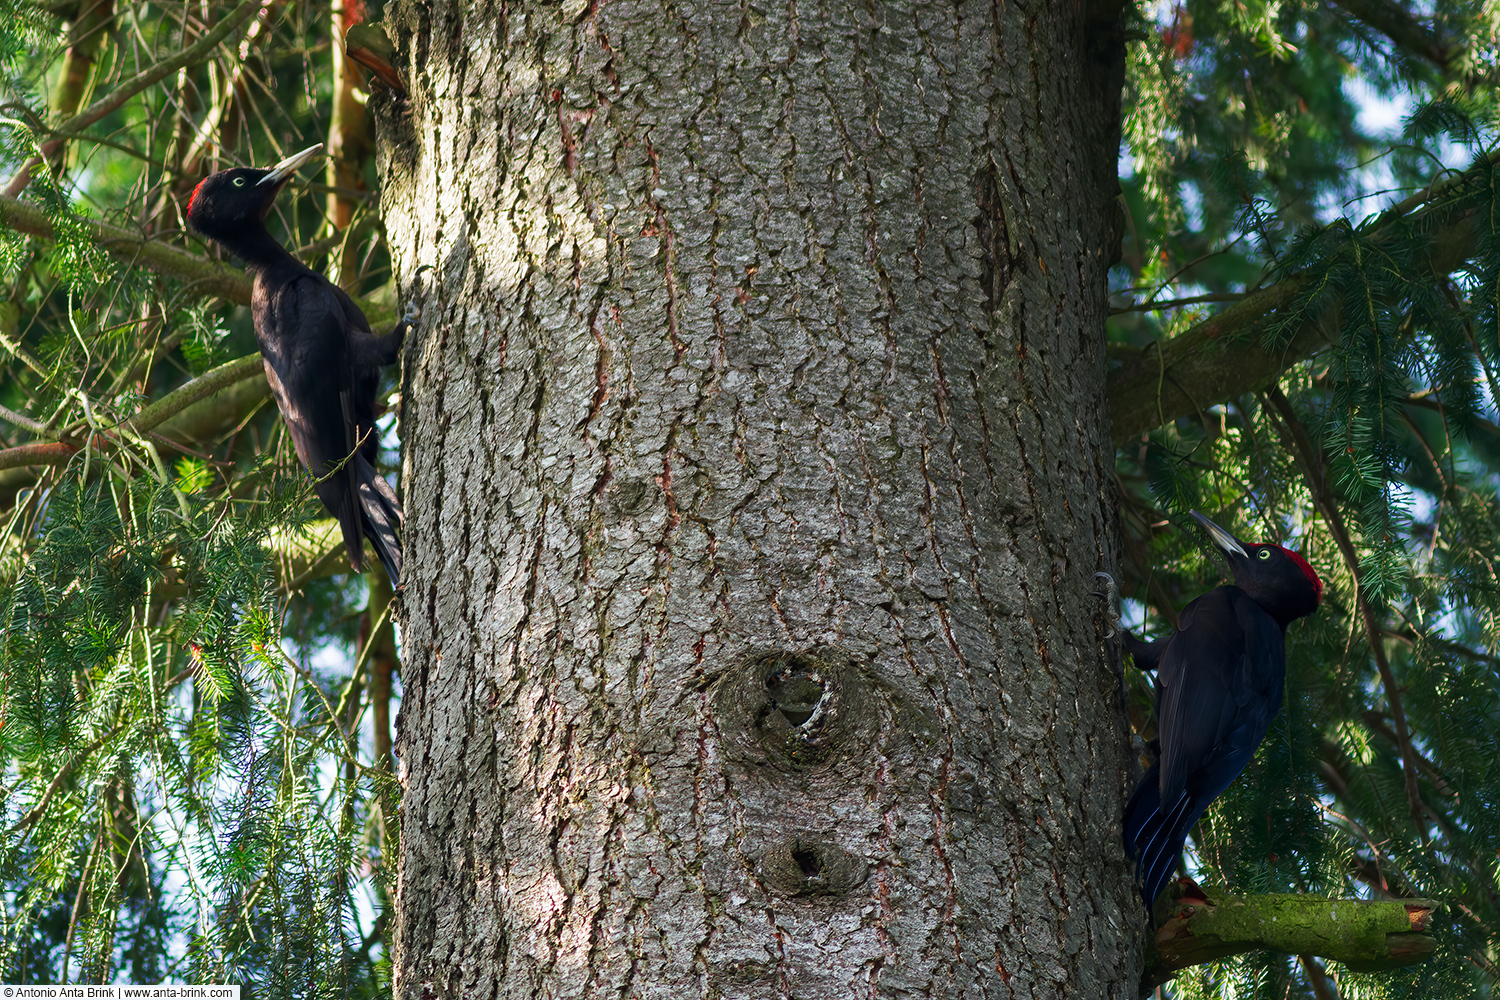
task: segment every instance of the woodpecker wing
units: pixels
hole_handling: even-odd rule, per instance
[[[1157,719],[1162,741],[1161,789],[1163,802],[1172,801],[1192,782],[1200,792],[1205,770],[1221,772],[1223,758],[1238,759],[1239,765],[1213,796],[1217,795],[1248,761],[1280,706],[1285,670],[1285,655],[1281,631],[1274,619],[1236,587],[1225,585],[1194,601],[1182,614],[1182,628],[1167,644],[1158,673],[1161,690]]]
[[[258,274],[252,304],[257,333],[268,377],[300,460],[317,479],[316,490],[328,509],[340,523],[352,565],[358,572],[363,566],[363,537],[370,536],[393,579],[399,580],[400,550],[394,527],[401,518],[400,506],[373,466],[379,448],[375,440],[374,404],[379,375],[377,350],[370,346],[384,340],[369,334],[367,321],[346,295],[321,275],[298,265],[295,270]]]
[[[351,399],[357,422],[362,427],[373,427],[381,369],[397,362],[409,323],[403,320],[389,333],[383,336],[374,335],[362,310],[342,289],[328,282],[327,288],[343,314],[349,351],[352,382]],[[377,462],[378,447],[374,434],[365,434],[360,448],[372,466]]]
[[[346,395],[353,391],[351,356],[344,316],[325,279],[306,269],[303,273],[281,282],[257,281],[252,302],[256,331],[272,388],[300,459],[316,478],[323,478],[351,452],[350,440],[345,417]]]
[[[1210,803],[1227,788],[1248,764],[1280,706],[1286,669],[1281,626],[1238,587],[1225,585],[1191,603],[1181,617],[1181,630],[1169,639],[1158,666],[1158,724],[1162,756],[1138,786],[1127,807],[1124,832],[1125,848],[1137,858],[1148,908],[1160,892],[1175,865],[1187,834]]]

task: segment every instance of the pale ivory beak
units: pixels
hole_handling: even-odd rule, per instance
[[[1248,558],[1248,554],[1237,540],[1228,532],[1196,510],[1190,510],[1190,515],[1208,532],[1216,546],[1227,554],[1236,554],[1242,557]]]
[[[319,143],[314,145],[289,156],[271,167],[269,173],[258,182],[257,186],[269,183],[279,184],[302,166],[323,152],[325,144]]]

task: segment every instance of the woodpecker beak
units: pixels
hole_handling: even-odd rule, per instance
[[[1233,554],[1248,559],[1248,554],[1240,543],[1228,532],[1196,510],[1190,510],[1190,514],[1209,534],[1215,545],[1227,555]]]
[[[324,146],[321,142],[286,158],[274,165],[266,175],[258,182],[257,186],[268,184],[278,185],[284,181],[299,168],[317,156],[322,154]]]

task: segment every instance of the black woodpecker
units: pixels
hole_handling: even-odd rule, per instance
[[[1127,853],[1135,859],[1148,912],[1178,864],[1186,836],[1211,802],[1229,786],[1250,761],[1282,704],[1286,662],[1284,635],[1290,622],[1313,613],[1321,602],[1322,582],[1302,556],[1279,545],[1242,542],[1195,510],[1192,515],[1226,557],[1234,580],[1196,599],[1181,612],[1179,630],[1168,638],[1150,644],[1127,638],[1127,646],[1142,668],[1155,667],[1159,756],[1140,781],[1126,807],[1123,838]]]
[[[363,570],[363,540],[369,538],[395,587],[400,585],[402,508],[390,486],[374,469],[378,451],[375,410],[380,368],[395,363],[413,315],[409,315],[388,334],[377,337],[352,299],[324,276],[300,263],[268,233],[265,221],[274,199],[296,170],[323,152],[321,143],[290,156],[268,169],[235,168],[214,173],[198,184],[189,201],[186,218],[193,229],[244,262],[253,277],[252,314],[267,377],[302,464],[315,476],[318,496],[340,524],[352,568]]]

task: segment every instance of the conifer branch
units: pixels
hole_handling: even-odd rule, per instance
[[[1250,951],[1266,950],[1338,961],[1354,972],[1364,972],[1398,968],[1426,960],[1436,949],[1436,940],[1425,932],[1439,903],[1426,899],[1363,900],[1333,899],[1297,894],[1272,894],[1248,896],[1221,896],[1210,900],[1179,884],[1169,887],[1156,909],[1170,913],[1158,925],[1142,985],[1144,989],[1154,988],[1182,969]]]
[[[1416,753],[1413,746],[1400,693],[1385,650],[1382,629],[1363,587],[1358,556],[1338,506],[1328,486],[1321,455],[1279,387],[1273,386],[1264,394],[1281,421],[1291,444],[1295,460],[1301,469],[1315,504],[1322,513],[1355,585],[1355,598],[1368,645],[1375,661],[1390,708],[1398,752],[1401,758],[1405,790],[1411,815],[1420,823],[1426,810],[1417,783]]]
[[[94,220],[80,218],[79,222],[87,228],[92,240],[109,252],[133,264],[137,264],[158,273],[184,281],[195,291],[204,296],[214,295],[236,304],[249,304],[252,280],[244,273],[197,255],[125,229]],[[53,226],[42,209],[14,198],[0,196],[0,223],[18,232],[50,240],[54,238]]]
[[[1330,982],[1322,964],[1315,956],[1304,954],[1297,956],[1316,1000],[1339,1000],[1338,993],[1334,985]]]
[[[1361,22],[1383,35],[1403,50],[1427,61],[1439,69],[1446,70],[1462,50],[1418,19],[1402,5],[1391,0],[1337,0],[1336,5]]]
[[[65,764],[59,770],[31,810],[26,813],[10,831],[13,838],[17,838],[38,821],[57,792],[78,767],[95,752],[122,732],[126,725],[122,723],[81,749]]]
[[[261,355],[257,352],[222,364],[180,386],[144,408],[126,422],[135,431],[144,431],[154,428],[188,407],[236,383],[264,373]]]
[[[66,464],[78,450],[76,446],[63,442],[41,442],[28,444],[0,450],[0,470],[30,466],[57,465]]]
[[[230,70],[230,76],[223,89],[224,97],[213,106],[200,124],[180,162],[182,170],[190,175],[200,171],[210,147],[217,144],[221,150],[233,147],[233,141],[226,141],[222,129],[226,121],[231,119],[236,104],[242,101],[246,87],[245,80],[248,73],[248,61],[255,46],[265,42],[270,36],[270,28],[276,13],[275,8],[279,0],[269,0],[261,5],[261,15],[250,26],[240,43],[237,57]]]
[[[1428,777],[1438,794],[1451,798],[1457,797],[1457,793],[1438,768],[1428,757],[1414,748],[1415,761],[1422,773]],[[1386,723],[1386,717],[1377,711],[1365,711],[1363,715],[1363,720],[1368,728],[1382,737],[1389,743],[1399,748],[1400,744],[1399,736]],[[1392,635],[1389,631],[1383,635]]]
[[[1369,602],[1360,587],[1357,594],[1359,610],[1366,635],[1390,708],[1395,731],[1397,748],[1401,758],[1405,792],[1412,817],[1420,826],[1427,810],[1421,798],[1417,782],[1416,752],[1413,747],[1401,698],[1382,640],[1380,627]]]
[[[1121,364],[1108,374],[1107,391],[1116,446],[1156,426],[1192,414],[1270,381],[1292,364],[1311,354],[1326,342],[1326,333],[1315,324],[1308,324],[1290,340],[1282,351],[1272,354],[1260,346],[1258,326],[1278,309],[1289,304],[1303,289],[1307,279],[1297,275],[1248,296],[1170,340],[1153,342],[1144,349],[1110,350],[1111,360]]]
[[[110,93],[59,125],[60,131],[76,132],[98,121],[117,109],[131,98],[151,87],[172,73],[200,61],[260,8],[262,0],[245,0],[231,14],[196,42],[169,58],[156,63],[115,87]],[[34,171],[43,161],[35,156],[21,168],[6,188],[4,194],[12,198],[26,187]]]
[[[83,0],[69,30],[70,38],[59,80],[53,92],[53,115],[72,117],[77,112],[79,103],[85,98],[101,46],[115,17],[114,0]],[[41,157],[33,162],[38,165],[45,159],[57,173],[63,169],[66,138],[55,135],[40,144]],[[23,189],[31,175],[31,169],[24,168],[11,183]],[[28,117],[36,117],[27,109]]]
[[[18,413],[4,406],[0,406],[0,419],[10,423],[15,426],[31,432],[41,437],[51,437],[52,435],[45,425],[23,414]]]
[[[220,390],[211,396],[192,404],[157,427],[158,431],[172,442],[171,447],[175,450],[185,449],[183,442],[196,442],[204,446],[216,440],[220,440],[242,428],[270,398],[270,384],[251,375],[247,379]]]
[[[1278,349],[1265,347],[1261,329],[1278,311],[1291,306],[1310,286],[1310,276],[1296,273],[1246,297],[1177,336],[1139,348],[1109,348],[1110,364],[1106,393],[1112,421],[1112,439],[1117,446],[1163,424],[1273,383],[1285,370],[1327,346],[1337,328],[1337,317],[1326,314],[1307,318]],[[1471,257],[1477,243],[1474,222],[1478,207],[1459,201],[1467,189],[1489,193],[1489,174],[1500,162],[1499,150],[1477,166],[1405,200],[1381,214],[1371,227],[1367,239],[1411,239],[1418,232],[1429,247],[1428,263],[1433,274],[1446,274]]]
[[[1425,631],[1420,631],[1409,624],[1406,628],[1398,630],[1386,630],[1385,635],[1411,645],[1421,642],[1430,644],[1453,654],[1493,667],[1500,666],[1500,658],[1469,646]]]
[[[1112,308],[1110,311],[1112,315],[1129,312],[1166,310],[1196,304],[1240,301],[1247,296],[1243,293],[1210,293],[1201,295],[1184,297],[1167,300],[1134,302],[1128,305]]]
[[[259,353],[239,358],[221,365],[179,387],[143,409],[139,413],[118,425],[137,433],[145,433],[190,406],[240,381],[255,377],[264,371]],[[65,441],[28,444],[0,451],[0,469],[32,465],[65,465],[79,449],[77,445]],[[168,445],[181,448],[177,443],[167,440]]]

